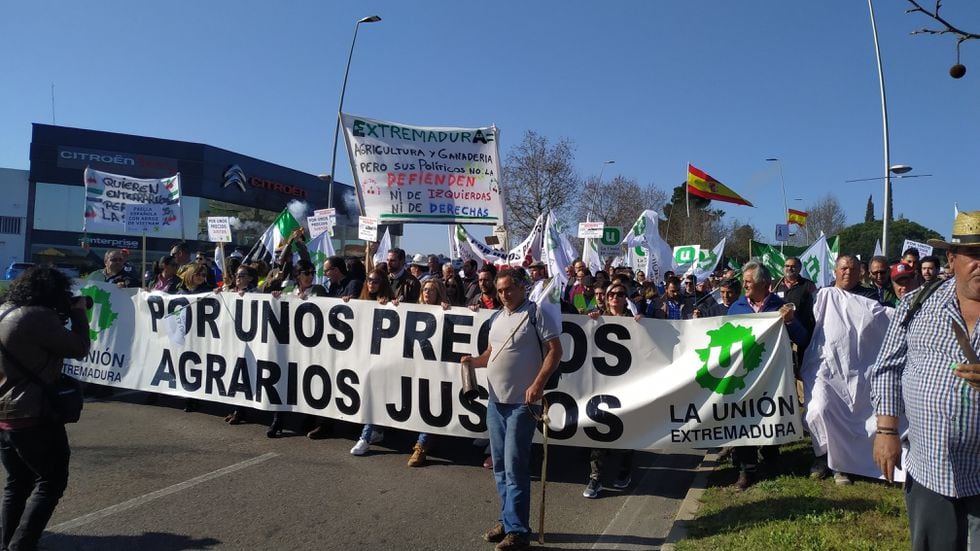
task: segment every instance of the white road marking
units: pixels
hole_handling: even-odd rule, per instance
[[[220,477],[264,462],[279,456],[280,454],[271,452],[222,468],[188,480],[126,501],[73,519],[45,529],[47,533],[64,533],[79,527],[167,496]]]

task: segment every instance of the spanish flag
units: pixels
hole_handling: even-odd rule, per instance
[[[687,187],[688,193],[707,199],[711,200],[734,203],[749,206],[753,206],[750,202],[743,198],[732,190],[706,173],[689,164],[688,166]]]
[[[805,225],[808,214],[807,212],[792,209],[788,209],[788,223],[797,225],[801,227]]]

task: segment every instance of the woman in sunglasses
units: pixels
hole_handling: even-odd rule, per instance
[[[314,283],[315,268],[311,261],[299,260],[293,267],[292,277],[293,285],[287,285],[283,291],[273,291],[271,295],[278,297],[285,292],[299,297],[304,300],[312,296],[323,297],[327,296],[327,291],[323,286]],[[284,412],[275,412],[271,423],[266,434],[268,438],[275,438],[281,435],[284,416]],[[307,427],[314,423],[307,422]],[[313,419],[312,415],[307,419]]]
[[[588,315],[593,319],[598,319],[602,316],[629,316],[638,321],[641,316],[635,315],[630,311],[628,303],[628,289],[620,283],[614,283],[606,289],[605,298],[605,307],[603,313],[593,312]],[[603,489],[600,479],[603,463],[607,457],[609,450],[603,449],[591,449],[590,454],[590,476],[586,487],[583,492],[583,497],[590,498],[596,498]],[[616,478],[612,486],[623,491],[631,484],[631,468],[634,454],[633,450],[619,450],[621,457],[620,467]]]
[[[367,276],[359,298],[361,300],[372,300],[382,305],[391,303],[397,306],[398,302],[391,287],[386,273],[378,269],[374,269]],[[383,439],[384,433],[371,424],[365,424],[357,444],[350,450],[351,455],[359,456],[364,455],[368,450],[371,444],[379,442]],[[342,297],[345,302],[351,297]]]

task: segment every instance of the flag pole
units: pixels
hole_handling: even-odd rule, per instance
[[[222,261],[222,278],[220,283],[222,288],[224,287],[227,269],[227,265],[223,242],[218,242],[217,246],[219,250],[219,254]]]
[[[146,263],[147,241],[145,228],[142,234],[142,252],[141,269],[140,276],[141,280],[144,285],[140,286],[145,286],[144,278],[146,271]]]

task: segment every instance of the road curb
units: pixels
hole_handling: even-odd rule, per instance
[[[676,543],[687,537],[687,523],[693,519],[700,508],[702,496],[707,487],[708,476],[719,467],[718,454],[713,451],[705,455],[697,469],[697,473],[676,515],[671,528],[661,548],[662,551],[674,551]]]

